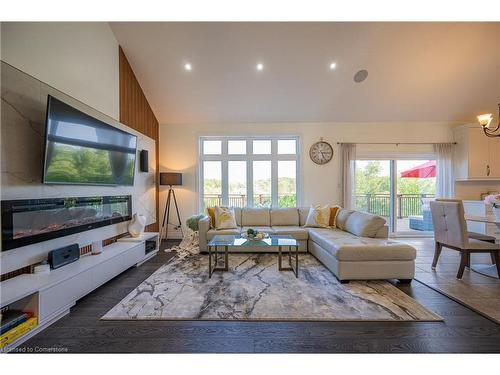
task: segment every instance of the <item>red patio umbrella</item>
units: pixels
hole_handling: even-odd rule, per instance
[[[400,173],[400,178],[427,178],[436,177],[436,160],[432,160],[425,163],[407,170]]]

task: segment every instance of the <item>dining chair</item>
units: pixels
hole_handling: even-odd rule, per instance
[[[468,231],[467,234],[469,238],[494,243],[492,244],[496,243],[496,237],[476,232],[470,231]],[[437,198],[439,199],[435,199],[435,201],[450,202],[459,202],[462,206],[463,208],[463,201],[458,199],[451,199]],[[494,261],[493,258],[492,256],[492,261]]]
[[[457,278],[461,280],[466,266],[470,266],[470,253],[490,253],[496,264],[498,274],[500,278],[500,244],[496,244],[472,238],[468,235],[463,203],[455,200],[439,201],[430,202],[434,230],[435,244],[435,252],[431,269],[435,269],[443,246],[461,252],[461,258],[460,265],[457,274]]]

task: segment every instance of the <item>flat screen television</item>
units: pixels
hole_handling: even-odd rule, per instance
[[[137,141],[137,137],[86,114],[67,104],[49,95],[47,105],[45,143],[45,150],[42,182],[48,184],[108,185],[126,185],[133,186],[134,181]]]

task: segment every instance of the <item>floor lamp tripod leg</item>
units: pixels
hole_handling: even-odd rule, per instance
[[[167,213],[167,202],[165,205],[163,220],[160,232],[160,240],[163,239],[163,234],[165,226],[165,222]],[[168,201],[168,198],[167,199]]]
[[[172,192],[172,193],[175,206],[177,217],[179,225],[179,228],[181,229],[181,233],[183,237],[182,221],[181,223],[181,221],[178,206],[176,199],[175,191]]]
[[[162,231],[165,230],[165,241],[168,237],[168,228],[169,222],[170,206],[171,194],[172,190],[170,187],[168,194],[165,206],[165,211],[163,220]]]

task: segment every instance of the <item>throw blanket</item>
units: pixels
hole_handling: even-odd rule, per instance
[[[165,249],[165,252],[175,251],[178,258],[182,259],[188,256],[199,254],[199,242],[198,231],[194,231],[188,228],[186,233],[180,244],[173,247],[169,249]]]

